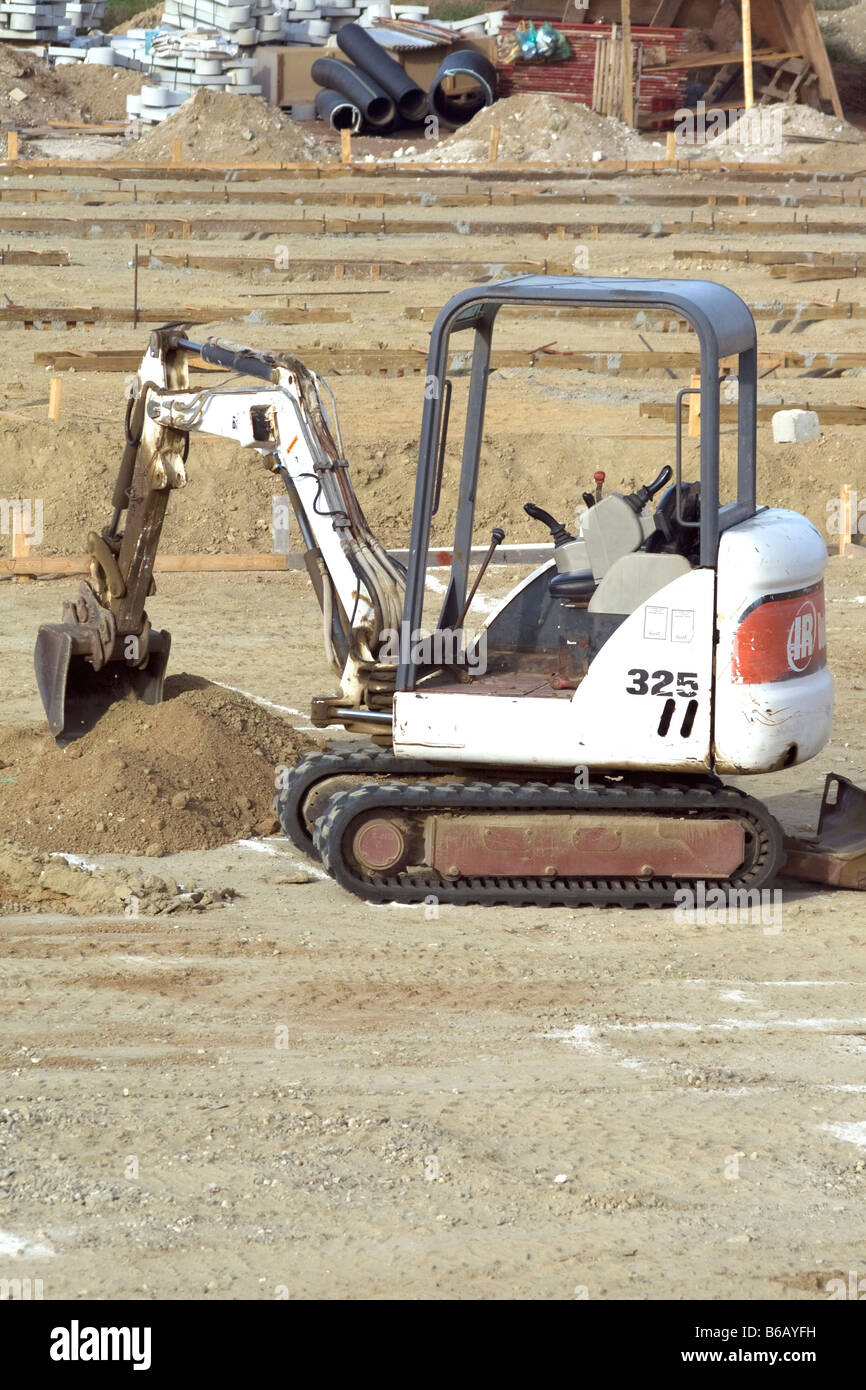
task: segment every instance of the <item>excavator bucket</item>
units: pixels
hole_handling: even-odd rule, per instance
[[[123,699],[136,699],[151,705],[161,702],[171,640],[168,631],[149,631],[147,665],[137,668],[121,661],[109,661],[96,670],[92,658],[93,645],[87,624],[61,623],[40,626],[34,654],[34,661],[37,684],[52,735],[60,742],[69,742],[88,733],[113,703]]]
[[[866,890],[866,792],[848,779],[836,774],[829,774],[826,779],[815,838],[786,837],[787,861],[782,872],[788,876],[841,888]]]

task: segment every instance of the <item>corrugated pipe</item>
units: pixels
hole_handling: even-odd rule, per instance
[[[321,87],[335,91],[348,98],[353,105],[357,106],[367,124],[378,129],[389,126],[395,118],[395,105],[390,96],[372,78],[349,63],[337,59],[321,58],[312,63],[311,74],[314,81]]]
[[[360,108],[343,95],[335,91],[327,89],[318,91],[315,100],[315,110],[318,117],[327,122],[334,131],[348,130],[354,134],[360,131],[363,117]]]
[[[427,93],[431,110],[446,127],[453,129],[468,122],[481,108],[491,105],[495,99],[496,74],[494,66],[485,56],[472,50],[460,50],[445,57]],[[443,89],[444,79],[459,75],[470,77],[474,84],[473,88],[464,94],[448,95]]]
[[[400,116],[405,121],[422,122],[428,110],[427,96],[409,76],[402,66],[388,54],[370,35],[367,30],[355,23],[341,27],[337,34],[337,44],[355,64],[371,76],[394,101]]]

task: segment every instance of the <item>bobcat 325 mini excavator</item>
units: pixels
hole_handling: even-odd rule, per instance
[[[787,858],[781,827],[761,802],[719,781],[719,774],[758,774],[789,767],[817,755],[830,737],[834,688],[826,662],[823,581],[827,550],[817,529],[800,514],[756,505],[756,333],[750,310],[733,291],[711,282],[529,276],[465,290],[443,308],[431,332],[408,568],[404,570],[370,532],[350,483],[333,398],[322,380],[291,355],[190,339],[183,324],[153,331],[128,404],[124,453],[108,528],[87,538],[92,572],[58,624],[41,628],[34,658],[39,688],[53,735],[66,741],[91,727],[109,700],[131,695],[151,704],[161,701],[170,634],[152,628],[145,607],[168,496],[185,482],[190,434],[200,432],[231,439],[263,456],[285,485],[305,547],[307,567],[322,610],[325,650],[340,679],[340,694],[313,701],[312,723],[369,734],[378,749],[308,755],[295,767],[275,802],[285,833],[348,890],[371,901],[524,904],[664,905],[699,882],[748,893],[770,883]],[[471,353],[451,571],[434,638],[460,637],[469,603],[473,521],[494,323],[504,306],[663,308],[687,319],[700,346],[700,481],[683,482],[678,424],[675,465],[629,495],[591,496],[577,537],[532,503],[525,510],[551,527],[553,557],[517,586],[489,618],[461,668],[420,642],[429,535],[441,492],[451,391],[448,369],[455,334]],[[864,794],[837,777],[822,811],[823,846],[801,849],[801,871],[837,849],[829,878],[866,887],[862,842]],[[719,502],[719,382],[721,357],[736,357],[738,385],[737,497]],[[188,359],[194,355],[252,379],[250,383],[189,389]],[[471,661],[484,642],[486,662]],[[487,560],[504,533],[496,529]]]

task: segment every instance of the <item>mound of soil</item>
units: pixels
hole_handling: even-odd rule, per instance
[[[68,102],[78,110],[82,120],[98,123],[126,120],[126,98],[130,94],[137,94],[148,80],[147,74],[122,67],[106,67],[91,63],[66,64],[55,70],[65,92]]]
[[[155,28],[163,18],[163,4],[157,4],[134,15],[128,20],[110,30],[112,34],[125,34],[133,30]]]
[[[490,131],[495,125],[500,128],[499,155],[500,160],[539,163],[587,164],[602,159],[649,159],[662,156],[665,146],[643,139],[619,120],[597,114],[585,106],[546,93],[522,93],[506,98],[478,112],[469,122],[442,141],[432,153],[423,151],[415,157],[422,162],[470,163],[489,160]]]
[[[29,497],[34,474],[41,476],[45,488],[42,554],[83,555],[89,528],[105,526],[110,514],[110,499],[123,445],[122,395],[118,392],[111,420],[61,420],[58,426],[37,418],[26,424],[4,418],[0,424],[0,498]],[[171,493],[161,544],[162,553],[192,552],[267,552],[272,550],[272,498],[283,486],[255,455],[228,441],[195,438],[190,451],[188,485]],[[0,390],[0,408],[14,408],[15,396]],[[0,533],[0,553],[10,553],[11,537]]]
[[[130,852],[158,857],[165,853],[208,848],[276,829],[272,811],[277,765],[290,765],[313,744],[283,719],[239,694],[194,677],[179,675],[166,680],[165,701],[156,707],[126,700],[112,705],[91,732],[61,750],[44,728],[0,728],[0,818],[6,834],[27,849],[82,853]]]
[[[199,890],[194,884],[180,885],[172,876],[102,868],[72,862],[61,856],[33,853],[10,841],[1,841],[0,846],[0,916],[23,912],[54,912],[87,915],[97,914],[135,916],[150,916],[169,913],[182,909],[186,912],[203,909],[233,897],[233,890]]]
[[[708,141],[701,152],[706,158],[717,159],[728,154],[744,162],[765,162],[794,157],[826,164],[828,156],[838,146],[862,147],[865,142],[861,133],[854,125],[811,107],[798,104],[777,103],[744,111],[730,127]]]
[[[269,162],[323,162],[333,157],[333,153],[310,136],[281,112],[257,96],[239,96],[202,87],[169,117],[119,153],[118,158],[129,159],[130,154],[147,161],[167,160],[171,157],[173,141],[181,140],[183,159],[194,161],[231,163],[255,160]]]
[[[831,57],[835,60],[865,63],[866,59],[866,0],[856,0],[842,8],[838,8],[819,14],[819,20],[824,40]]]
[[[69,64],[55,68],[34,53],[5,44],[0,44],[0,128],[34,126],[53,121],[80,121],[100,122],[125,119],[125,99],[127,94],[138,92],[147,79],[145,74],[122,68],[106,67],[96,64]]]

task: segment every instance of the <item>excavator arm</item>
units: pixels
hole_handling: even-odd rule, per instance
[[[192,342],[184,325],[170,325],[154,332],[130,391],[125,421],[125,447],[113,494],[111,519],[104,531],[89,533],[90,577],[80,584],[77,600],[65,603],[61,623],[41,626],[35,653],[36,679],[53,735],[63,741],[82,735],[95,723],[109,702],[131,695],[151,704],[161,701],[171,636],[152,628],[144,605],[154,590],[153,569],[171,490],[187,485],[186,460],[193,432],[226,438],[258,453],[283,483],[299,525],[307,567],[322,610],[325,655],[341,677],[340,705],[361,710],[371,694],[393,685],[389,664],[377,660],[384,633],[400,627],[405,573],[370,531],[349,479],[333,398],[322,379],[289,354],[258,351],[219,340]],[[195,355],[207,364],[253,379],[254,383],[189,389],[189,360]]]

